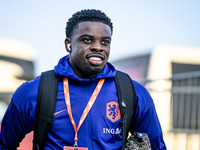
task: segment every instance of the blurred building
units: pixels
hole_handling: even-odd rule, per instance
[[[12,95],[17,88],[24,82],[28,80],[30,80],[34,78],[34,58],[35,52],[33,48],[29,45],[21,41],[13,40],[12,39],[0,38],[0,71],[1,69],[0,78],[0,124],[1,122],[4,114],[10,102]],[[27,140],[30,142],[21,143],[21,147],[18,149],[24,149],[28,150],[29,146],[31,148],[32,139],[32,135],[28,135],[29,139]]]
[[[163,131],[165,141],[168,149],[171,150],[200,150],[200,48],[188,47],[174,46],[164,45],[160,45],[153,49],[148,53],[137,55],[112,62],[113,65],[118,69],[128,73],[132,78],[141,83],[149,90],[152,97],[153,97],[156,108],[158,115]]]

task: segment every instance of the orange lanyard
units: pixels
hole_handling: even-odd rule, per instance
[[[65,101],[68,112],[69,117],[73,126],[75,132],[75,136],[74,139],[75,143],[74,145],[75,147],[79,146],[77,144],[78,138],[77,133],[89,112],[95,101],[102,87],[105,80],[106,79],[100,79],[90,99],[86,107],[85,108],[83,113],[78,124],[78,126],[76,129],[76,125],[72,115],[70,100],[69,89],[69,85],[68,78],[64,78],[63,80],[64,88]]]

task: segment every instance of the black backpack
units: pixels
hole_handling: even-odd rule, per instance
[[[39,88],[38,95],[37,109],[36,116],[38,121],[37,123],[37,127],[34,132],[33,149],[34,150],[42,150],[44,146],[46,140],[45,140],[50,129],[54,121],[54,114],[56,105],[57,93],[58,84],[59,80],[58,76],[56,76],[54,70],[49,70],[51,71],[43,72],[41,75]],[[128,134],[130,130],[131,123],[132,123],[136,107],[136,100],[135,89],[132,81],[130,77],[125,73],[118,71],[117,72],[114,78],[116,84],[119,102],[120,110],[122,118],[121,126],[122,124],[123,126],[123,134],[122,149],[124,149],[125,143],[127,140]],[[46,107],[47,102],[48,103],[48,107]]]

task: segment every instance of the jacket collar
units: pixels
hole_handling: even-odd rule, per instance
[[[111,78],[115,76],[116,72],[116,70],[113,65],[108,62],[107,63],[101,73],[100,73],[94,78],[90,79],[81,78],[76,75],[73,70],[69,64],[69,55],[67,55],[60,59],[58,63],[54,68],[56,75],[63,77],[68,77],[66,78],[74,79],[80,81],[94,81],[98,80],[102,78]]]

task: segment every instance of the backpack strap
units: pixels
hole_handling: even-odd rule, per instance
[[[39,87],[37,105],[37,109],[36,116],[38,121],[36,131],[34,132],[33,149],[34,150],[39,150],[43,149],[44,145],[46,140],[45,140],[52,124],[53,124],[54,120],[54,118],[53,120],[56,105],[57,93],[58,84],[59,80],[57,76],[55,74],[54,70],[49,70],[51,71],[44,72],[41,74]]]
[[[131,125],[133,120],[136,108],[136,97],[135,90],[133,82],[129,76],[128,74],[122,72],[117,70],[116,74],[114,79],[115,79],[116,86],[117,90],[119,104],[120,108],[121,116],[122,116],[123,132],[122,149],[124,149],[125,144],[127,140],[128,134],[130,130]]]

